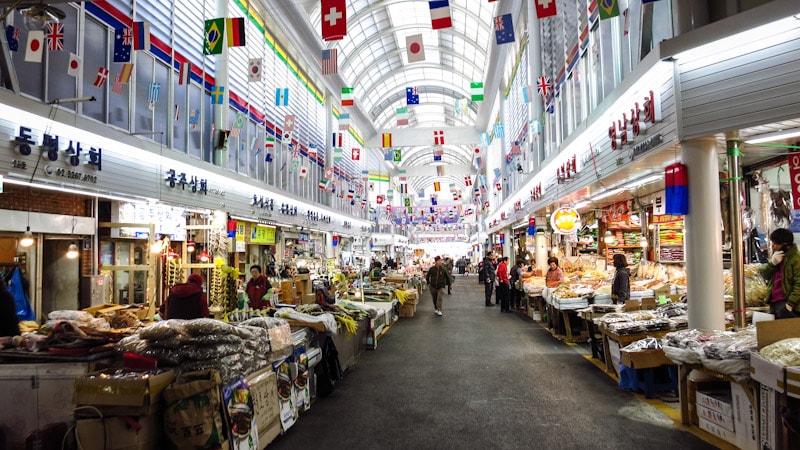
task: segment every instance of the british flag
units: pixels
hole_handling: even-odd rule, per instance
[[[122,44],[125,45],[132,45],[133,43],[133,30],[130,28],[124,28],[123,31]]]
[[[46,40],[47,46],[50,51],[64,50],[64,41],[63,24],[59,23],[48,23],[46,33]]]
[[[551,82],[549,78],[543,76],[538,78],[537,79],[537,92],[545,97],[551,92],[553,87]]]

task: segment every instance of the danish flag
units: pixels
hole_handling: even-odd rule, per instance
[[[434,145],[443,145],[445,144],[444,131],[445,130],[435,130],[434,133]]]

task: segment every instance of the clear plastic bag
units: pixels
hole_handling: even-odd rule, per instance
[[[788,338],[766,346],[759,351],[760,355],[777,364],[787,367],[800,366],[800,338]]]
[[[188,322],[181,319],[171,319],[164,321],[160,321],[139,330],[138,334],[144,339],[153,340],[172,338],[185,333],[184,325]]]

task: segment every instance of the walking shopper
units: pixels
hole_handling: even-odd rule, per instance
[[[509,285],[510,281],[508,275],[507,263],[508,257],[504,257],[499,260],[501,261],[497,268],[497,278],[498,282],[497,289],[497,296],[499,299],[501,308],[501,312],[511,312],[509,305]]]
[[[448,295],[452,293],[451,292],[452,283],[454,280],[453,276],[453,272],[454,264],[452,258],[448,257],[444,261],[443,265],[447,271],[450,281],[450,283],[448,283],[447,290]]]
[[[492,299],[492,294],[494,290],[495,280],[495,268],[493,260],[493,255],[489,252],[481,263],[479,276],[484,284],[485,288],[485,306],[489,307],[493,306]]]
[[[449,274],[443,265],[443,259],[439,256],[435,256],[435,265],[430,268],[426,275],[426,281],[430,289],[435,310],[435,314],[439,316],[443,316],[442,308],[443,298],[445,290],[445,286],[450,287],[451,283]]]
[[[179,283],[171,287],[166,302],[161,305],[159,312],[162,319],[181,319],[188,320],[209,317],[210,313],[206,296],[203,291],[203,279],[201,275],[197,274],[190,274],[186,283]]]
[[[621,304],[630,299],[630,272],[625,255],[619,253],[613,255],[613,264],[616,269],[612,284],[611,294],[613,303]]]
[[[511,295],[511,308],[514,310],[519,310],[521,305],[521,300],[523,296],[523,291],[521,281],[521,277],[523,261],[519,258],[511,269],[510,277]]]
[[[771,287],[768,297],[769,311],[777,319],[800,317],[800,288],[798,284],[800,280],[800,256],[791,231],[783,228],[779,228],[773,231],[770,235],[772,254],[770,260],[760,271],[761,275],[766,279]]]

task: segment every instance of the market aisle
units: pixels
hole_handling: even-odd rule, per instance
[[[672,421],[628,392],[619,389],[612,380],[570,347],[553,338],[548,332],[519,315],[500,313],[499,306],[485,308],[482,287],[473,276],[465,278],[458,277],[452,294],[445,297],[443,318],[434,315],[429,292],[424,292],[415,317],[400,319],[380,341],[376,351],[365,351],[328,398],[319,398],[286,434],[277,438],[269,448],[386,449],[650,449],[670,448],[691,449],[714,448],[688,432],[673,428]]]

